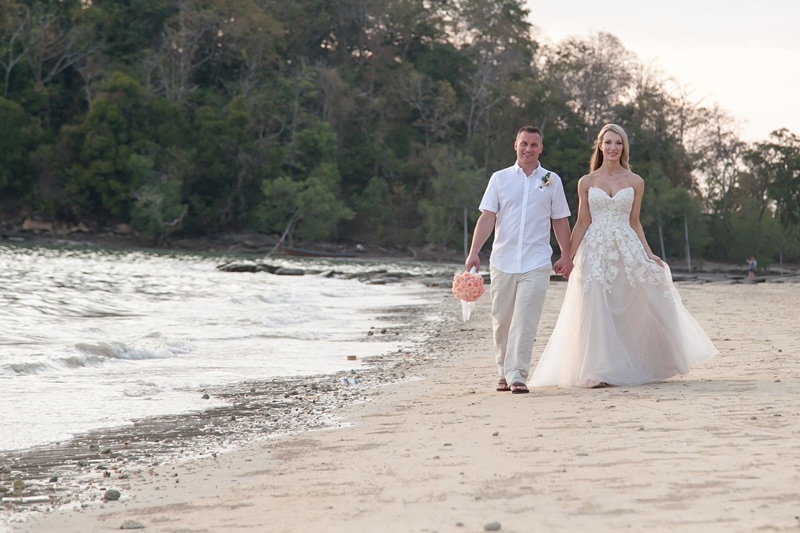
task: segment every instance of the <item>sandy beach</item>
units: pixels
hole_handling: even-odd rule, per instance
[[[467,323],[462,323],[459,303],[441,288],[442,316],[418,363],[406,369],[412,379],[362,390],[363,400],[346,404],[338,414],[343,423],[336,429],[306,431],[264,440],[233,452],[171,465],[152,466],[120,480],[113,475],[96,483],[97,495],[112,487],[122,494],[118,502],[97,500],[57,511],[34,514],[26,522],[12,524],[14,532],[101,532],[142,527],[149,532],[412,532],[655,531],[741,532],[798,530],[800,523],[800,333],[797,327],[800,284],[771,280],[767,283],[678,282],[684,302],[721,351],[713,361],[682,376],[655,384],[590,390],[543,388],[522,396],[496,392],[487,296],[482,297]],[[534,353],[535,362],[554,325],[567,283],[553,282],[549,292]]]

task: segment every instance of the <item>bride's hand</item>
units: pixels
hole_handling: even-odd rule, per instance
[[[652,253],[647,253],[648,258],[653,261],[655,261],[658,265],[663,267],[665,265],[664,264],[661,258]]]

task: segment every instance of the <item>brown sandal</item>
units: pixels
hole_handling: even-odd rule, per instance
[[[529,393],[527,386],[523,383],[516,382],[511,385],[510,389],[513,395],[514,394],[524,394]]]
[[[505,378],[500,378],[500,379],[497,384],[496,390],[499,392],[507,392],[512,390],[509,386]]]

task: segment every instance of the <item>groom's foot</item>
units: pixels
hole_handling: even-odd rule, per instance
[[[511,385],[510,389],[513,395],[514,394],[525,394],[529,392],[527,386],[523,383],[516,382]]]
[[[507,392],[512,390],[509,386],[505,378],[500,378],[500,379],[497,384],[496,390],[499,392]]]

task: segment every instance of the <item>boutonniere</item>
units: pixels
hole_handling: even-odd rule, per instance
[[[547,172],[541,179],[541,182],[539,188],[543,188],[550,185],[552,182],[551,172]]]

